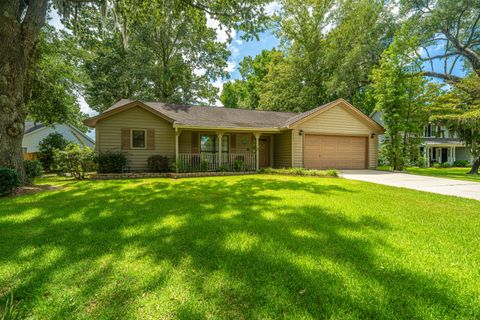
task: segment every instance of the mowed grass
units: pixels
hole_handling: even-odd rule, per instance
[[[15,302],[14,313],[21,318],[48,319],[207,319],[317,319],[321,318],[344,319],[449,319],[480,319],[480,202],[342,179],[258,175],[251,176],[180,179],[155,179],[116,181],[90,181],[42,180],[43,183],[62,185],[65,189],[0,200],[0,305],[4,305],[12,292]]]
[[[471,181],[480,182],[480,175],[470,175],[466,173],[470,171],[470,168],[424,168],[412,167],[407,169],[408,172],[413,174],[422,175],[432,176],[446,178],[454,179]]]

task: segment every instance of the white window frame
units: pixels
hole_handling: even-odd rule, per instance
[[[147,129],[130,129],[130,145],[131,149],[136,149],[143,150],[147,149]],[[133,144],[133,131],[143,131],[144,133],[144,147],[134,147]]]

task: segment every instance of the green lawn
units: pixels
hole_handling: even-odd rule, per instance
[[[119,181],[89,181],[79,182],[49,179],[41,182],[63,185],[65,189],[0,200],[0,304],[3,305],[12,292],[16,304],[13,310],[20,318],[49,319],[171,319],[221,318],[226,319],[306,318],[363,319],[417,319],[480,319],[480,252],[479,248],[480,202],[342,179],[259,175],[251,176],[182,179],[154,179]]]
[[[480,182],[480,175],[468,175],[467,173],[471,168],[431,168],[408,167],[406,170],[407,172],[412,174],[430,176],[446,178],[471,181]],[[391,167],[386,166],[378,167],[378,170],[391,171]]]

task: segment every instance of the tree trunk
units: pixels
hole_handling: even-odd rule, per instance
[[[466,174],[478,175],[478,173],[480,166],[480,158],[479,158],[475,160],[470,171]]]
[[[24,101],[28,62],[36,43],[40,29],[45,20],[47,5],[47,0],[31,0],[26,8],[25,1],[15,0],[6,1],[2,0],[0,4],[0,12],[2,12],[2,19],[0,19],[0,112],[0,166],[13,168],[17,170],[23,182],[26,182],[22,156],[22,143],[24,131],[24,123],[27,115],[27,111]]]

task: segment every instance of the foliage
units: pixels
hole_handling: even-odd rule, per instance
[[[26,100],[30,119],[49,125],[55,123],[69,123],[80,129],[86,129],[81,120],[87,116],[81,112],[77,98],[86,80],[83,74],[79,60],[81,56],[81,51],[75,44],[75,42],[63,33],[55,30],[53,26],[46,25],[42,30],[34,57],[33,56],[32,66],[29,70],[29,77],[28,88],[31,93]]]
[[[264,51],[254,58],[246,57],[241,64],[240,72],[243,78],[226,85],[222,93],[222,102],[228,106],[269,110],[302,112],[306,111],[337,98],[341,97],[351,101],[368,115],[373,108],[372,99],[367,94],[371,81],[369,77],[371,71],[378,63],[382,53],[391,41],[396,25],[388,8],[378,1],[373,0],[351,1],[315,1],[283,0],[281,13],[277,18],[277,35],[282,41],[282,50]],[[241,72],[245,66],[249,72]]]
[[[243,161],[244,160],[238,159],[234,161],[233,167],[234,171],[238,172],[243,171],[245,171],[245,162]]]
[[[20,186],[20,180],[18,174],[15,170],[10,168],[0,167],[0,196],[5,196],[11,194],[12,191],[19,186]]]
[[[220,172],[225,172],[229,171],[229,169],[228,165],[224,164],[223,164],[219,166],[218,165],[217,171]]]
[[[151,155],[147,160],[147,166],[150,172],[166,172],[170,171],[170,160],[168,157],[160,155]]]
[[[122,173],[127,165],[127,159],[125,155],[121,152],[100,152],[95,155],[94,160],[98,165],[98,169],[97,169],[99,173]]]
[[[450,168],[451,166],[452,165],[448,162],[445,162],[441,164],[442,168]]]
[[[373,70],[372,77],[373,83],[372,88],[373,96],[376,102],[376,110],[382,113],[385,130],[385,137],[381,153],[385,160],[396,170],[402,170],[407,164],[415,162],[419,157],[419,146],[423,128],[428,118],[426,109],[431,96],[431,91],[436,87],[430,87],[416,68],[417,60],[403,53],[407,44],[416,40],[407,37],[400,32],[390,47],[384,53],[379,67]]]
[[[456,83],[450,89],[446,90],[438,96],[431,108],[432,115],[429,120],[448,127],[449,131],[457,135],[466,145],[475,161],[470,172],[472,174],[477,174],[480,166],[480,77],[472,73],[472,74]]]
[[[209,166],[209,162],[207,160],[203,160],[202,162],[201,160],[200,167],[200,171],[206,172],[207,170],[208,172]]]
[[[258,172],[265,174],[274,174],[289,175],[306,176],[329,177],[338,177],[338,171],[333,169],[325,170],[313,170],[301,168],[282,168],[278,169],[272,168],[263,168]]]
[[[33,183],[34,179],[41,176],[42,174],[43,168],[41,162],[37,160],[24,160],[24,166],[26,175],[28,179],[28,183]]]
[[[469,167],[470,165],[470,161],[466,160],[455,160],[453,166],[456,167]]]
[[[413,26],[410,30],[410,36],[419,38],[421,44],[410,47],[422,59],[424,74],[429,77],[434,77],[449,82],[458,82],[463,78],[455,71],[457,64],[462,63],[462,67],[468,75],[470,71],[480,77],[480,2],[468,0],[443,0],[431,1],[401,0],[401,18],[407,23]]]
[[[230,53],[227,49],[227,43],[216,41],[216,33],[214,29],[207,26],[207,16],[201,11],[191,8],[181,12],[175,13],[176,2],[167,2],[163,3],[149,2],[142,10],[149,10],[150,19],[136,19],[130,22],[131,26],[128,36],[128,46],[125,46],[122,30],[117,29],[115,16],[107,16],[103,26],[97,23],[101,14],[98,8],[101,4],[84,7],[82,13],[82,25],[89,28],[89,32],[80,34],[80,42],[90,53],[84,60],[85,71],[91,80],[85,88],[85,99],[93,109],[101,112],[120,99],[127,97],[140,100],[195,104],[204,103],[214,103],[218,96],[218,89],[212,85],[212,80],[227,77],[227,60]]]
[[[80,180],[84,179],[87,172],[93,169],[93,163],[94,153],[90,148],[86,147],[82,147],[76,144],[71,143],[66,146],[64,150],[54,149],[54,161],[55,165],[59,171],[66,171],[70,173],[75,179]]]
[[[53,132],[39,142],[39,159],[42,164],[45,171],[49,172],[53,170],[52,166],[54,161],[53,157],[54,149],[63,150],[68,145],[68,141],[63,137],[63,135],[57,132]]]
[[[283,53],[275,49],[270,50],[264,50],[258,55],[254,57],[246,56],[240,64],[239,71],[243,79],[225,83],[220,98],[220,100],[225,107],[252,109],[260,109],[259,85],[264,81],[264,77],[268,74],[269,68],[283,61]]]

